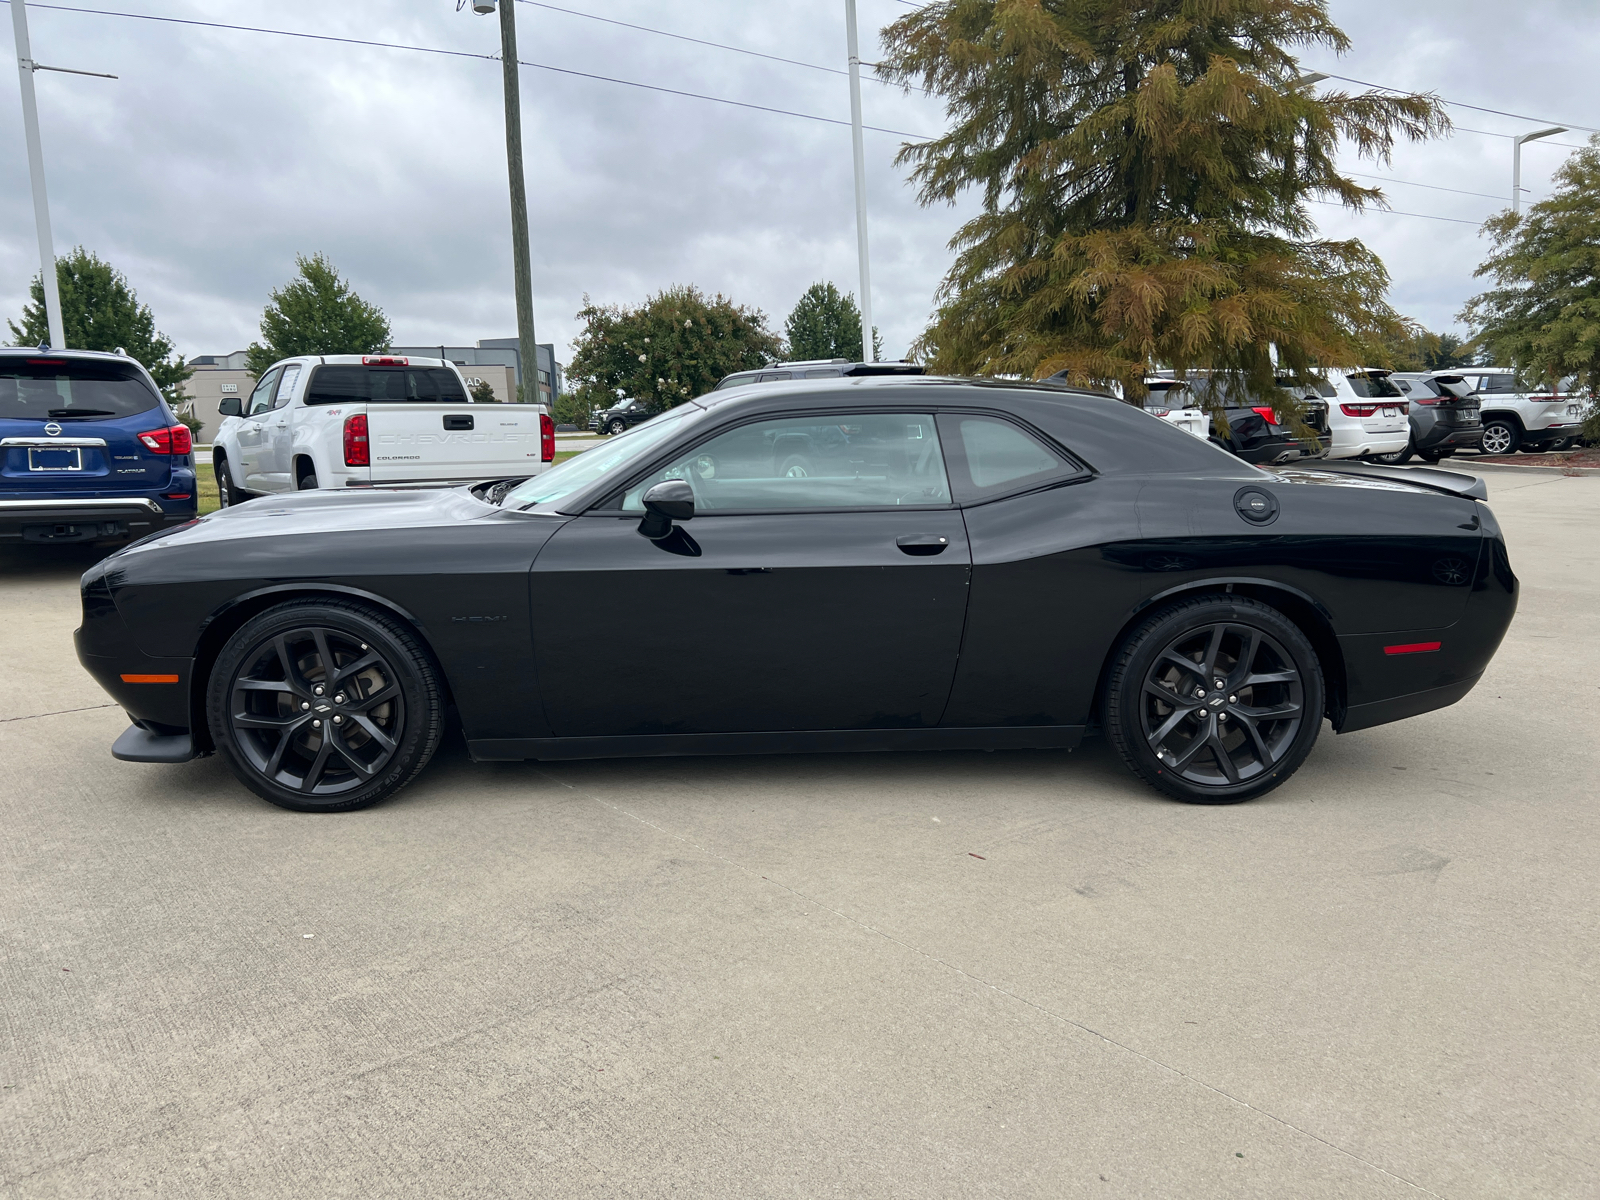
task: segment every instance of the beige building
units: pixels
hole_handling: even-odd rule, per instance
[[[234,396],[246,399],[254,387],[255,379],[245,367],[246,351],[238,351],[225,355],[202,355],[188,362],[195,372],[181,387],[187,402],[182,409],[202,421],[197,441],[206,446],[212,442],[221,424],[220,403],[225,397]],[[473,364],[457,361],[456,365],[466,380],[469,389],[481,382],[488,383],[494,392],[496,402],[507,403],[514,401],[516,390],[515,373],[513,367],[500,364]]]

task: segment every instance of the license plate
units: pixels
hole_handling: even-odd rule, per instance
[[[82,471],[81,450],[76,447],[46,447],[42,448],[30,448],[28,452],[28,465],[30,471],[46,472],[53,471]]]
[[[1382,409],[1382,416],[1386,418],[1394,418],[1398,417],[1402,414],[1400,409],[1395,407],[1386,407]]]

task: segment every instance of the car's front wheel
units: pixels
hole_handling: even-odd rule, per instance
[[[214,476],[218,487],[219,507],[223,508],[235,506],[249,499],[248,495],[234,486],[231,475],[231,470],[224,455],[219,453],[214,456],[213,463]]]
[[[615,419],[608,425],[608,432],[612,435],[622,434],[626,429],[626,425],[624,421],[620,419]]]
[[[1280,785],[1301,765],[1317,739],[1323,714],[1323,678],[1317,654],[1300,628],[1278,610],[1247,597],[1209,595],[1176,601],[1150,616],[1129,635],[1114,660],[1106,692],[1103,726],[1129,768],[1164,793],[1190,803],[1233,803],[1256,797]]]
[[[443,704],[437,673],[424,646],[398,622],[376,611],[340,600],[287,601],[252,618],[229,639],[215,663],[208,686],[207,715],[213,741],[241,782],[271,803],[302,812],[341,812],[367,807],[391,796],[419,773],[437,748],[442,734]]]

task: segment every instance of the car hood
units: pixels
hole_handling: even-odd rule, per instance
[[[317,490],[276,497],[265,497],[219,511],[132,544],[116,556],[196,544],[289,534],[398,529],[451,525],[492,515],[499,510],[475,498],[465,486],[443,489],[385,489]]]

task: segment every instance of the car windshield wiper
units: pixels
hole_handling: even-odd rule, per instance
[[[110,410],[82,409],[63,409],[50,409],[48,415],[54,419],[72,419],[78,417],[95,417],[116,415],[114,411]]]

